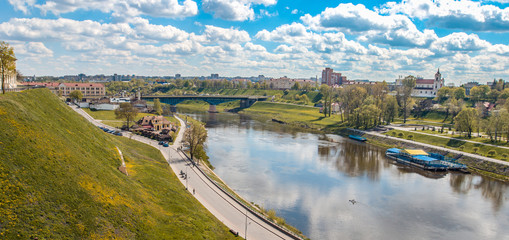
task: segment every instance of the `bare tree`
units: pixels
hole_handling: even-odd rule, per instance
[[[198,123],[195,123],[191,125],[191,126],[184,134],[184,140],[189,146],[190,154],[192,159],[196,156],[201,156],[204,151],[204,149],[203,145],[206,140],[207,136],[207,132],[205,128],[202,124]]]
[[[135,117],[136,118],[138,111],[131,103],[121,103],[119,109],[118,107],[115,111],[115,114],[117,119],[125,119],[126,121],[127,130],[131,129],[130,128],[130,122],[134,121]]]
[[[402,81],[402,102],[403,102],[402,106],[403,110],[404,122],[405,124],[409,111],[409,107],[411,104],[411,94],[413,90],[413,89],[416,85],[416,79],[415,77],[410,75],[410,76],[405,77]]]

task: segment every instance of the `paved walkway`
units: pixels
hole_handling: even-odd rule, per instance
[[[390,125],[390,127],[394,128],[394,129],[403,131],[412,132],[420,134],[443,138],[456,140],[461,141],[488,146],[501,148],[505,149],[509,149],[509,147],[504,146],[500,146],[492,144],[485,143],[468,140],[451,137],[449,137],[441,135],[433,134],[422,132],[412,131],[412,129],[408,129],[407,127],[396,126],[394,125]]]
[[[392,139],[400,141],[407,142],[412,144],[419,145],[425,147],[437,149],[443,151],[450,152],[456,154],[461,154],[465,156],[471,157],[475,159],[479,159],[481,160],[488,161],[504,165],[509,166],[509,162],[491,158],[470,153],[455,150],[424,143],[418,142],[411,140],[394,137],[385,135],[377,132],[371,131],[365,131],[353,129],[349,129],[351,130],[359,132],[370,135],[372,135],[389,139]]]
[[[238,233],[242,237],[252,239],[299,239],[298,237],[280,228],[269,222],[259,215],[243,205],[222,190],[215,184],[200,170],[195,167],[182,152],[177,150],[181,145],[184,131],[179,131],[174,145],[169,147],[162,147],[157,141],[127,132],[122,132],[123,136],[152,146],[159,149],[181,182],[197,200],[213,214],[217,218],[229,228]],[[83,116],[94,125],[114,129],[94,119],[82,109],[71,106],[75,111]],[[182,126],[186,126],[183,120],[177,117]],[[187,178],[181,177],[181,172],[186,173]]]

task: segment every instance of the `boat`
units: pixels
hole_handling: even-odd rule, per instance
[[[408,165],[420,168],[425,170],[438,171],[443,171],[452,170],[463,171],[467,169],[467,166],[464,164],[458,163],[457,160],[450,158],[444,156],[436,153],[427,152],[423,150],[419,149],[407,149],[391,148],[386,151],[387,157],[396,161],[399,163]]]
[[[367,138],[359,136],[360,135],[349,135],[348,137],[351,139],[363,142],[367,141]]]

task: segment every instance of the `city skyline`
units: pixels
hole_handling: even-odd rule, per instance
[[[277,0],[212,0],[196,1],[190,0],[116,1],[23,1],[9,0],[0,3],[0,39],[14,46],[19,71],[25,75],[50,76],[76,75],[80,73],[113,75],[114,73],[150,76],[171,76],[178,73],[184,76],[207,76],[215,72],[221,76],[287,76],[293,78],[319,77],[326,66],[353,79],[361,79],[394,81],[399,75],[419,75],[429,79],[439,67],[447,83],[461,84],[471,81],[485,82],[496,78],[509,79],[509,47],[507,43],[509,28],[509,4],[506,0],[492,1],[415,0],[392,2],[378,1],[318,2]]]

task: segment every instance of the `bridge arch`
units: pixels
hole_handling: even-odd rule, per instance
[[[157,98],[159,99],[161,103],[169,104],[171,106],[175,106],[180,103],[184,101],[190,100],[201,101],[207,102],[210,106],[209,111],[213,112],[217,112],[216,105],[227,102],[235,101],[240,99],[240,108],[247,108],[253,105],[257,101],[265,101],[268,97],[264,96],[260,97],[256,96],[200,96],[196,95],[186,96],[173,96],[161,95],[159,96],[153,95],[149,96],[141,96],[142,100],[153,100]]]

